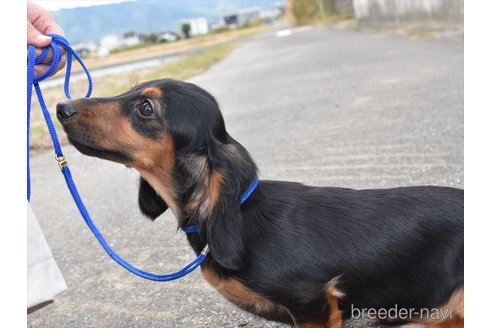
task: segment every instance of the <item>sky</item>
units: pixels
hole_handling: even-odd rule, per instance
[[[130,0],[34,0],[33,2],[37,3],[44,8],[50,11],[55,11],[61,9],[65,9],[79,7],[86,7],[91,6],[108,4],[115,3],[119,3]]]
[[[31,0],[44,8],[50,11],[54,11],[62,9],[66,9],[78,7],[85,7],[116,3],[119,3],[127,1],[137,1],[135,0]],[[227,8],[232,6],[231,0],[224,0],[222,5]],[[283,4],[284,0],[278,0],[279,4]],[[148,0],[151,1],[156,1],[154,0]],[[245,2],[244,0],[240,1]]]
[[[181,20],[196,17],[204,17],[213,21],[224,15],[233,13],[240,9],[255,7],[268,9],[277,4],[281,4],[286,0],[30,0],[52,12],[57,22],[64,31],[67,38],[74,42],[82,40],[98,41],[105,35],[113,34],[118,35],[128,31],[134,31],[141,34],[146,34],[158,31],[171,30],[176,31],[180,30]],[[127,19],[130,15],[134,19]]]

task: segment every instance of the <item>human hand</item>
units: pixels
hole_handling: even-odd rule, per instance
[[[41,53],[42,48],[49,46],[52,40],[53,39],[46,34],[53,34],[64,35],[63,31],[55,21],[52,15],[47,10],[36,4],[28,0],[27,9],[27,43],[36,46],[36,56]],[[46,72],[49,68],[48,63],[53,59],[53,52],[52,48],[49,48],[49,53],[42,63],[35,65],[35,75],[36,77]],[[65,66],[66,62],[66,57],[64,53],[58,65],[53,74],[54,74]]]

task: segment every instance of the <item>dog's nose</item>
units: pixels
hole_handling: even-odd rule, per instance
[[[77,113],[76,109],[69,103],[68,102],[64,102],[62,103],[58,103],[56,107],[57,111],[57,117],[59,120],[61,122],[71,117]]]

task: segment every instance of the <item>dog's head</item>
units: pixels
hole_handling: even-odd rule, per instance
[[[233,268],[239,265],[239,256],[244,250],[240,242],[239,229],[234,228],[242,224],[239,198],[256,174],[256,168],[247,151],[228,134],[217,102],[209,93],[194,84],[168,79],[143,82],[121,95],[107,98],[84,98],[57,104],[57,115],[71,143],[84,154],[118,162],[138,170],[141,175],[139,195],[139,207],[146,216],[154,219],[170,207],[181,224],[199,224],[206,228],[206,235],[215,237],[207,239],[215,258],[224,265]],[[221,239],[221,247],[213,244]]]

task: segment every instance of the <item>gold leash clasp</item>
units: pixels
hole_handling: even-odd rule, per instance
[[[207,243],[204,248],[201,252],[201,254],[202,254],[206,256],[208,254],[209,250],[209,247]]]
[[[56,156],[55,158],[57,162],[60,169],[61,170],[63,170],[63,167],[68,165],[68,163],[63,155],[61,156]]]

